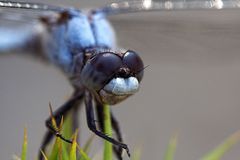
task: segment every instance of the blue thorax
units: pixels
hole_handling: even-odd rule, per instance
[[[43,44],[45,52],[50,61],[61,67],[67,74],[71,73],[73,65],[74,56],[78,54],[84,54],[85,48],[109,48],[111,49],[115,47],[115,37],[114,32],[110,24],[103,13],[99,12],[94,13],[89,15],[75,10],[69,11],[71,18],[67,22],[62,24],[49,26],[49,30],[48,34],[44,36]]]

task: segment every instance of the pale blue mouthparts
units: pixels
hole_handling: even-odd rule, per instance
[[[139,88],[139,83],[137,79],[138,78],[133,77],[125,78],[116,77],[118,78],[113,78],[103,89],[108,92],[116,95],[128,95],[133,94],[137,92]]]

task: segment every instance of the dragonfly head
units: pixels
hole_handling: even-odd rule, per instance
[[[95,94],[98,100],[99,100],[103,103],[114,104],[118,103],[137,92],[139,89],[140,85],[143,75],[143,63],[141,59],[137,53],[133,51],[129,50],[123,53],[109,52],[104,52],[92,55],[91,57],[87,59],[85,64],[81,72],[81,80],[84,86]]]

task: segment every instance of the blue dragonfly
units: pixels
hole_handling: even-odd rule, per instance
[[[193,9],[213,9],[240,8],[240,2],[236,0],[229,1],[225,0],[189,1],[182,0],[176,1],[160,1],[145,0],[141,1],[120,1],[108,4],[104,7],[87,10],[81,10],[77,8],[53,6],[48,4],[6,1],[0,1],[0,6],[3,10],[0,13],[0,18],[12,20],[11,24],[0,24],[0,53],[6,53],[23,51],[32,53],[36,57],[42,58],[58,67],[67,76],[75,91],[67,102],[61,106],[53,114],[57,122],[60,123],[61,117],[78,108],[83,101],[85,102],[87,122],[89,129],[102,138],[114,144],[114,150],[118,159],[122,159],[122,152],[124,148],[130,157],[128,146],[123,141],[119,125],[114,115],[111,112],[111,116],[113,128],[116,133],[116,139],[111,138],[103,133],[103,105],[106,104],[114,105],[124,100],[138,91],[143,77],[144,65],[142,60],[138,54],[132,50],[119,49],[116,45],[114,31],[107,18],[112,15],[132,13],[136,12]],[[71,141],[66,139],[53,128],[51,124],[51,117],[46,120],[46,125],[49,129],[44,137],[43,142],[40,149],[44,151],[49,142],[55,135],[70,143]],[[10,30],[7,25],[14,25],[14,21],[22,21],[24,25]],[[95,119],[94,108],[99,122],[97,127]],[[38,159],[43,159],[40,153]],[[74,129],[78,125],[74,122]],[[10,9],[15,13],[9,12]],[[22,12],[18,12],[21,8]],[[78,116],[74,113],[73,116]]]

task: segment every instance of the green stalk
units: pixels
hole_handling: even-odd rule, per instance
[[[173,137],[172,136],[168,145],[167,150],[165,153],[164,160],[174,160],[174,157],[176,149],[177,144],[178,136],[176,133]]]
[[[28,146],[27,137],[27,130],[28,129],[24,128],[24,139],[23,143],[22,148],[21,160],[26,160],[27,158],[27,144]]]
[[[110,107],[109,105],[105,104],[103,108],[104,112],[104,130],[105,134],[109,136],[110,137],[112,137],[112,127],[111,122]],[[112,144],[110,142],[106,141],[104,141],[104,155],[103,159],[106,160],[110,160],[114,159],[112,157]]]

